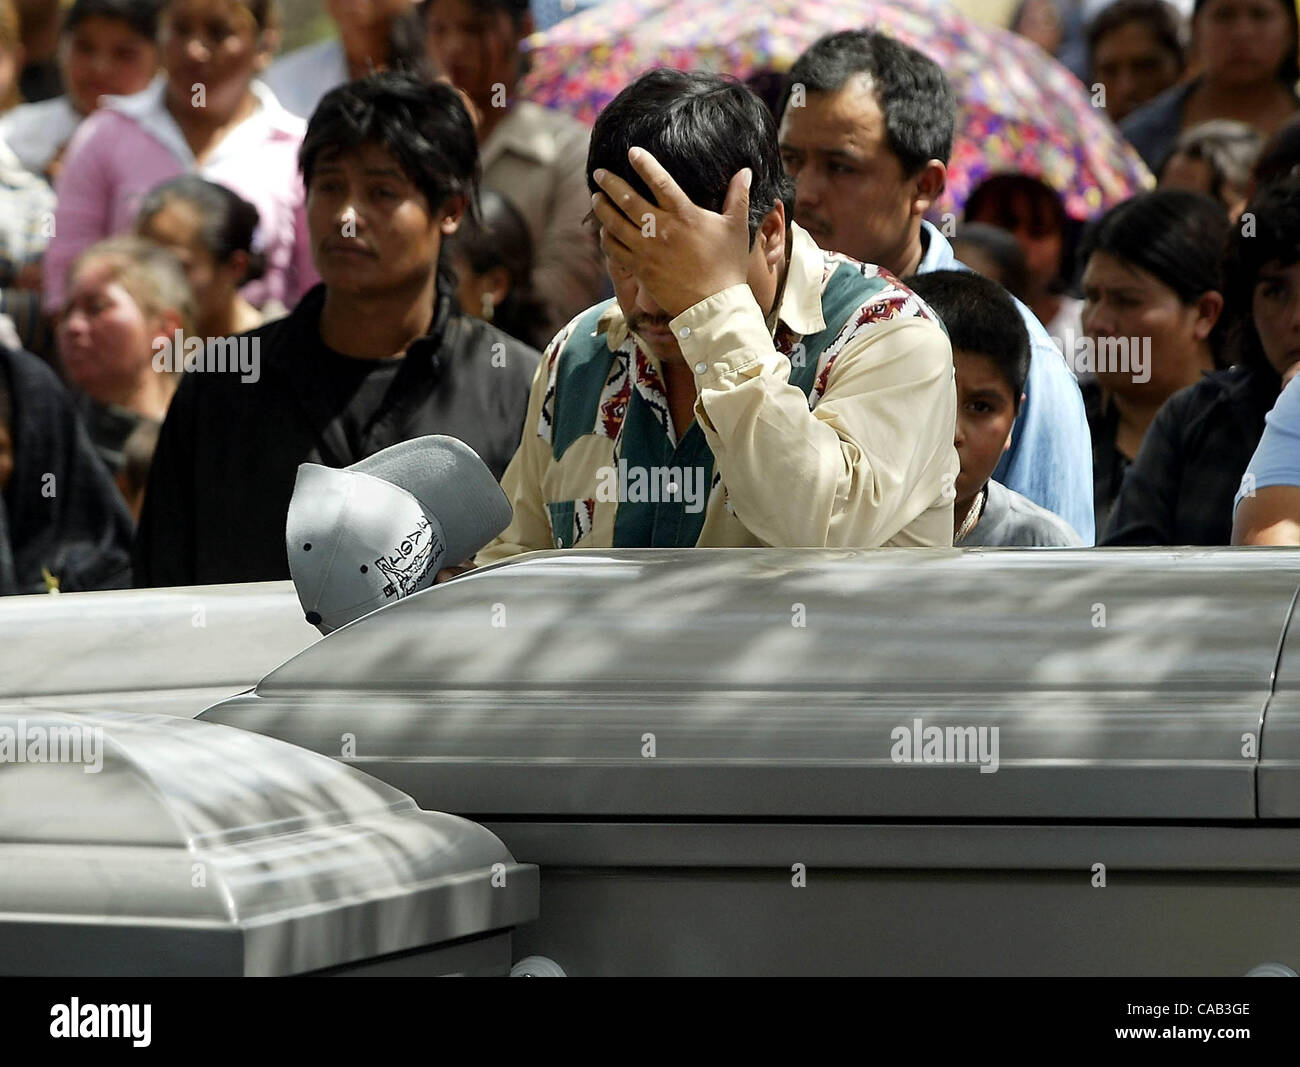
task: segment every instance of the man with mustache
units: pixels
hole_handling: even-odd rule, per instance
[[[900,277],[948,269],[963,269],[944,233],[923,218],[944,190],[955,125],[955,100],[942,70],[924,54],[874,31],[844,31],[819,39],[794,63],[778,114],[781,158],[796,187],[794,217],[824,248],[881,265]],[[1080,389],[1059,350],[1032,311],[1017,302],[1031,341],[1032,356],[1022,405],[1013,428],[1010,447],[992,477],[1067,521],[1089,546],[1094,539],[1091,439]]]
[[[385,73],[349,83],[326,94],[309,122],[299,157],[315,266],[324,281],[307,293],[288,316],[240,336],[258,365],[188,374],[175,396],[160,435],[136,541],[136,584],[172,585],[288,579],[285,519],[300,462],[346,467],[396,442],[431,434],[453,435],[471,446],[499,478],[516,448],[538,353],[483,321],[460,314],[442,248],[474,198],[479,168],[475,128],[457,91],[444,83],[425,85],[409,75]]]
[[[773,118],[759,99],[740,83],[711,74],[659,70],[643,75],[606,106],[593,130],[586,172],[615,298],[578,315],[551,343],[534,382],[521,446],[501,483],[515,510],[511,525],[475,557],[479,565],[529,550],[553,547],[852,547],[952,545],[953,484],[959,468],[953,442],[956,403],[951,348],[934,315],[902,282],[875,267],[823,252],[802,229],[789,223],[790,189],[779,162]]]

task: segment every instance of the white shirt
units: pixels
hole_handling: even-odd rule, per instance
[[[75,109],[65,95],[46,100],[20,105],[0,117],[0,139],[10,147],[26,169],[36,174],[44,175],[47,167],[69,141],[83,117]]]

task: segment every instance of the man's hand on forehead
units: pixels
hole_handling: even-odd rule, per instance
[[[623,178],[599,168],[592,176],[602,191],[593,195],[593,211],[601,229],[601,247],[612,263],[634,275],[652,298],[672,318],[717,292],[748,281],[750,253],[748,219],[751,170],[746,167],[731,178],[721,215],[694,204],[648,151],[635,147],[629,150],[629,161],[656,199],[653,203],[642,198]]]

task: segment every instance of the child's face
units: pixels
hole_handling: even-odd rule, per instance
[[[990,478],[1003,454],[1010,445],[1010,435],[1015,416],[1015,401],[1012,388],[990,357],[954,348],[958,407],[955,440],[961,468],[956,484],[956,506],[969,502]]]
[[[74,107],[82,114],[88,114],[97,107],[99,98],[104,95],[128,95],[144,90],[158,68],[158,52],[154,43],[138,34],[124,22],[103,16],[92,16],[81,21],[62,43],[61,56],[64,81]]]

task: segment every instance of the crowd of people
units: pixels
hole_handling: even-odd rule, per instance
[[[338,34],[284,55],[275,0],[71,0],[51,23],[48,4],[0,0],[0,594],[287,578],[285,519],[299,463],[346,467],[392,444],[431,433],[459,437],[482,458],[509,496],[514,519],[493,543],[441,576],[543,547],[871,547],[1300,544],[1300,391],[1285,388],[1300,364],[1300,37],[1294,0],[1025,0],[1011,24],[1057,54],[1150,168],[1156,185],[1090,220],[1070,217],[1061,192],[1031,173],[991,174],[973,189],[956,226],[938,220],[961,104],[940,66],[920,52],[870,28],[821,37],[763,95],[725,74],[656,70],[630,80],[590,128],[521,94],[534,20],[527,0],[325,0]]]

